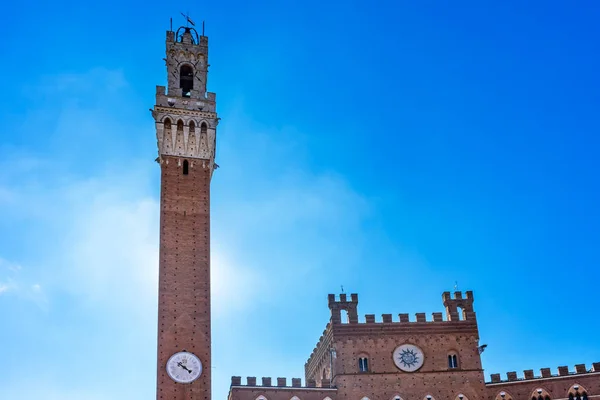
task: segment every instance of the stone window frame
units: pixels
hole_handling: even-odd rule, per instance
[[[539,387],[538,387],[531,393],[530,398],[532,400],[552,400],[552,398],[549,393],[545,388]]]
[[[455,350],[450,350],[447,354],[447,368],[452,370],[456,369],[460,369],[460,358],[458,352]]]
[[[499,392],[498,393],[495,398],[495,400],[513,400],[513,396],[507,391],[503,390]]]
[[[358,371],[361,373],[366,373],[370,372],[370,364],[368,355],[364,354],[362,354],[358,356]]]
[[[588,400],[588,392],[586,388],[581,385],[577,383],[574,383],[569,389],[567,393],[567,396],[569,400]]]

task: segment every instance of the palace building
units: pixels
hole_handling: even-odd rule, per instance
[[[363,323],[359,321],[357,294],[328,295],[331,317],[305,365],[305,379],[232,377],[228,400],[584,400],[600,397],[600,362],[591,365],[559,366],[557,372],[545,367],[537,374],[528,369],[521,375],[509,371],[505,377],[493,373],[489,382],[485,381],[480,355],[481,351],[473,292],[442,293],[443,312],[433,312],[430,318],[423,312],[412,318],[407,314],[366,315]],[[161,171],[158,330],[157,400],[211,400],[210,231],[210,184],[215,168],[216,130],[219,120],[216,111],[216,94],[207,91],[208,57],[208,37],[187,26],[166,33],[166,64],[167,86],[156,87],[156,103],[152,111],[155,122],[159,163]]]

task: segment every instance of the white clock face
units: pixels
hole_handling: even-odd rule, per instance
[[[407,372],[413,372],[418,370],[423,365],[424,359],[424,355],[422,350],[418,347],[414,345],[410,344],[404,344],[396,348],[393,353],[393,360],[396,366],[401,370]]]
[[[168,375],[175,381],[181,383],[190,383],[197,379],[201,375],[202,369],[202,364],[199,358],[195,355],[191,353],[183,351],[184,352],[179,352],[172,355],[167,362],[166,366]]]

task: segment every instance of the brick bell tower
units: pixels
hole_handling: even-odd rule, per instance
[[[157,400],[211,400],[210,233],[210,184],[215,165],[216,127],[219,120],[216,113],[216,95],[206,91],[208,63],[208,38],[189,26],[166,32],[166,51],[167,87],[156,86],[156,104],[152,112],[155,122],[158,147],[158,162],[161,168],[158,339]]]

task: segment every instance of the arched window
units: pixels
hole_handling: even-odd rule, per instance
[[[171,120],[167,117],[166,119],[165,117],[164,123],[163,121],[164,127],[165,130],[170,130],[171,128]]]
[[[347,310],[340,310],[340,322],[343,323],[349,323],[349,319]]]
[[[366,397],[364,397],[360,400],[371,400],[369,398],[365,396]]]
[[[254,400],[267,400],[267,398],[265,396],[261,395],[260,395]]]
[[[202,122],[201,127],[201,134],[206,134],[207,132],[207,126],[206,122]]]
[[[177,123],[177,131],[179,132],[183,132],[183,128],[184,124],[182,120],[178,120]]]
[[[296,396],[292,396],[290,400],[300,400],[300,398]]]
[[[585,388],[578,384],[572,385],[568,392],[568,399],[571,400],[588,400],[588,396],[587,391]]]
[[[180,71],[180,87],[182,90],[182,97],[191,97],[191,91],[193,88],[193,79],[194,75],[192,66],[187,65],[182,65]]]
[[[537,388],[532,394],[531,399],[534,400],[551,400],[551,398],[546,390],[542,388]]]
[[[397,394],[393,396],[391,400],[403,400],[401,396]]]
[[[463,394],[461,393],[456,396],[455,400],[468,400],[468,398]]]
[[[366,357],[360,357],[358,360],[359,371],[362,372],[367,372],[369,371],[368,358]]]
[[[512,400],[512,396],[508,393],[504,391],[501,391],[496,395],[495,400]]]
[[[183,175],[188,175],[189,171],[189,164],[188,160],[184,160],[183,163]]]
[[[429,394],[427,394],[424,398],[423,400],[435,400],[433,396]]]
[[[452,352],[448,354],[448,368],[451,369],[457,369],[458,367],[458,355],[455,353],[457,352]]]
[[[195,133],[195,125],[194,121],[190,121],[189,124],[189,133],[191,134]]]

